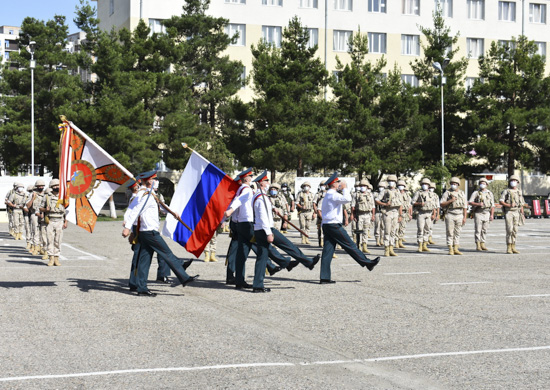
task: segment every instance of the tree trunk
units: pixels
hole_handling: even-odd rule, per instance
[[[297,175],[298,177],[302,177],[304,176],[303,159],[301,158],[299,158],[297,171]]]
[[[277,182],[276,181],[276,170],[272,170],[271,173],[271,183]]]
[[[508,158],[507,165],[508,177],[509,177],[514,174],[515,168],[515,156],[516,158],[515,149],[515,141],[514,143],[515,138],[516,130],[515,126],[510,124],[509,132],[508,147]]]

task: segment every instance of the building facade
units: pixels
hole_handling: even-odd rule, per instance
[[[337,55],[344,63],[348,60],[347,49],[347,40],[352,32],[360,31],[369,36],[369,50],[368,59],[375,60],[383,56],[387,59],[387,69],[393,69],[395,63],[401,69],[403,80],[413,84],[417,83],[409,63],[421,55],[422,35],[418,26],[433,27],[433,13],[439,3],[453,35],[459,34],[458,57],[469,57],[466,84],[472,83],[478,72],[477,58],[488,49],[493,41],[505,42],[524,33],[529,39],[536,41],[541,54],[546,55],[547,42],[550,38],[547,16],[549,0],[498,1],[494,0],[212,0],[208,11],[210,15],[228,18],[230,24],[227,29],[228,34],[239,33],[239,40],[226,51],[232,58],[243,61],[246,76],[251,68],[252,58],[250,46],[263,38],[276,45],[280,44],[282,31],[295,14],[310,30],[311,44],[318,44],[318,56],[324,60],[329,71],[335,71]],[[162,21],[174,15],[181,15],[184,0],[96,0],[101,29],[122,28],[135,29],[141,17],[148,23],[154,32],[162,32]],[[252,92],[243,91],[244,96]]]
[[[19,51],[19,46],[17,41],[19,36],[20,27],[10,26],[0,26],[0,64],[10,63],[10,58],[13,52]]]

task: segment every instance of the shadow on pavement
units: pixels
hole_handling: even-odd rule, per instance
[[[128,279],[111,279],[111,281],[96,280],[84,279],[68,279],[69,282],[73,283],[77,287],[83,292],[88,292],[92,290],[101,291],[107,291],[124,293],[129,294],[135,294],[128,289]]]
[[[14,288],[35,287],[52,287],[57,286],[55,282],[30,282],[20,281],[18,282],[0,282],[0,288]]]

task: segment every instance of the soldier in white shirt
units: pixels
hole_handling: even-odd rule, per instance
[[[341,182],[338,178],[338,173],[336,172],[324,183],[329,189],[327,192],[322,204],[322,226],[325,239],[322,255],[321,263],[320,284],[327,284],[336,283],[331,278],[331,263],[336,244],[338,244],[361,266],[371,270],[379,263],[379,257],[373,260],[368,259],[358,248],[348,235],[342,224],[343,216],[343,205],[352,201],[350,192],[345,181]]]
[[[141,174],[138,178],[142,180],[145,188],[141,188],[138,192],[136,198],[130,206],[130,210],[126,216],[122,237],[129,237],[132,227],[137,220],[138,227],[138,238],[141,248],[137,268],[137,277],[136,282],[138,295],[145,296],[156,296],[156,294],[151,292],[147,287],[147,280],[152,257],[154,252],[157,252],[158,257],[163,258],[182,284],[182,286],[194,281],[198,276],[191,277],[185,272],[183,260],[176,257],[168,247],[158,231],[160,223],[159,218],[159,206],[157,198],[152,187],[154,179],[156,176],[156,171],[152,171]]]

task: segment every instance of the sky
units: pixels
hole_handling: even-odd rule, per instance
[[[80,0],[21,0],[19,1],[11,2],[10,5],[3,6],[0,13],[0,26],[4,25],[13,26],[20,26],[24,18],[29,16],[37,19],[46,21],[52,19],[56,14],[66,16],[66,23],[69,27],[69,33],[75,33],[79,31],[72,21],[75,16],[75,7],[80,5]],[[98,3],[90,1],[90,4],[95,7]]]

